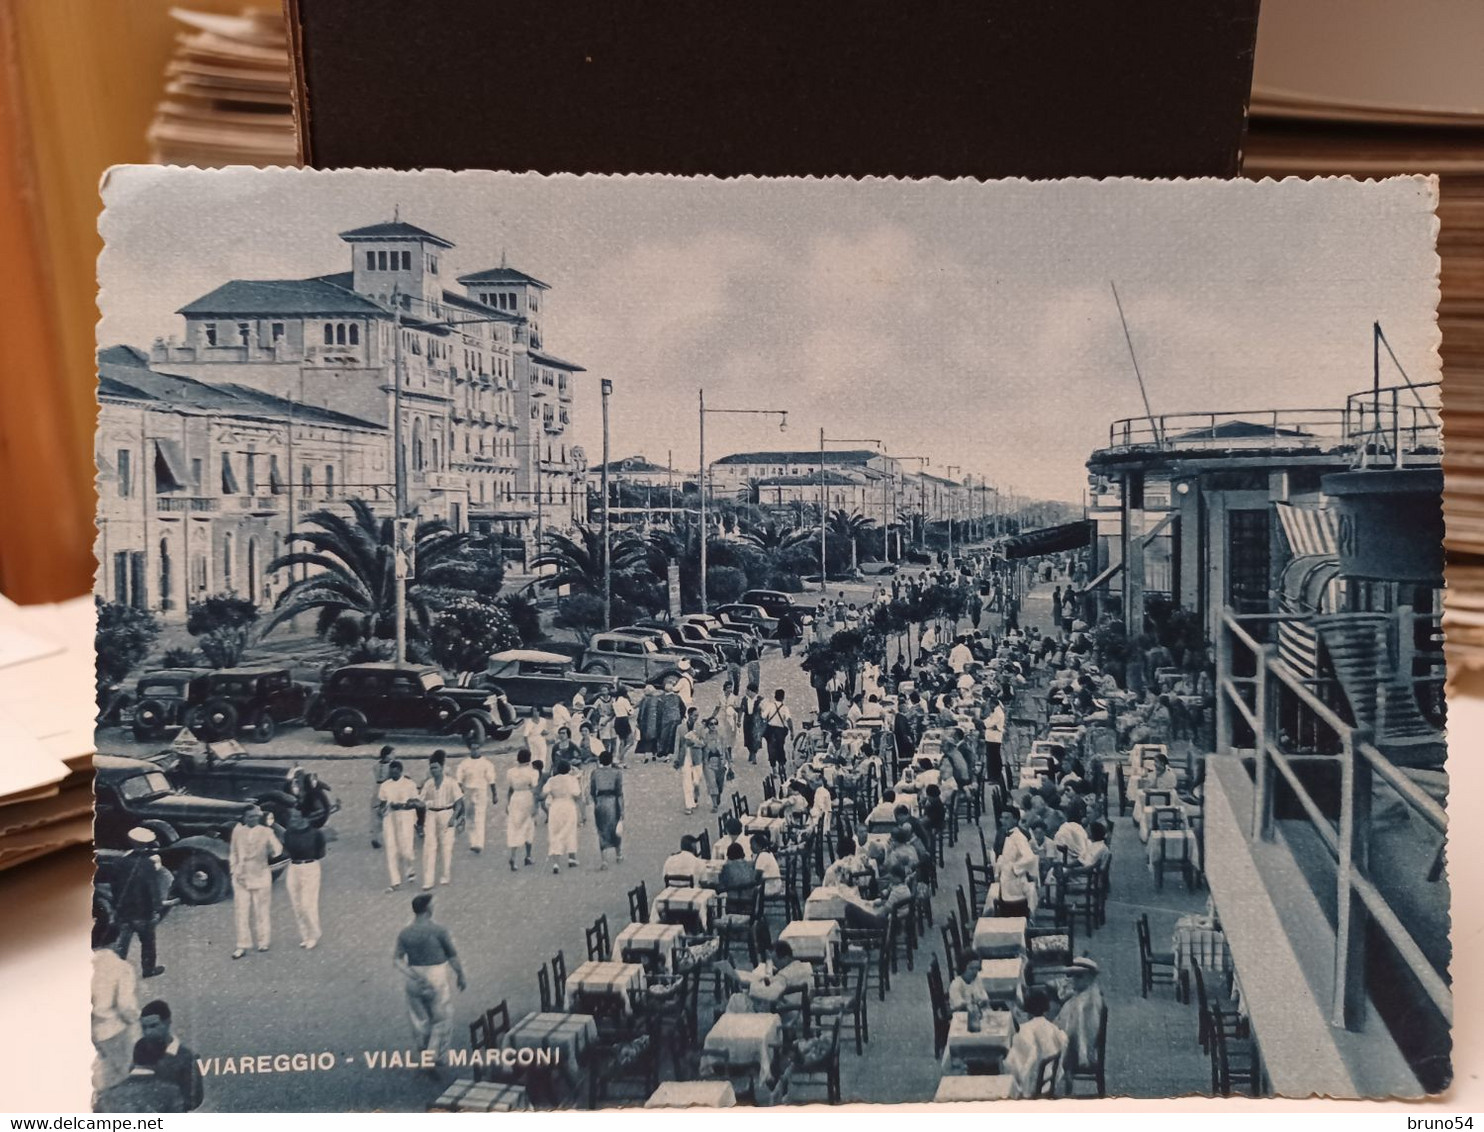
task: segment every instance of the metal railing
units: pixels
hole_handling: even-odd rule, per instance
[[[1239,752],[1233,741],[1234,714],[1253,732],[1255,763],[1251,840],[1271,840],[1274,830],[1275,773],[1281,774],[1336,863],[1336,937],[1332,968],[1330,1023],[1357,1029],[1364,995],[1364,925],[1356,914],[1363,909],[1390,942],[1436,1008],[1451,1025],[1453,1014],[1452,989],[1426,956],[1413,935],[1366,873],[1372,774],[1388,784],[1409,809],[1438,833],[1447,834],[1446,810],[1375,747],[1369,730],[1348,724],[1278,657],[1276,646],[1259,641],[1241,623],[1266,624],[1298,618],[1290,614],[1238,615],[1226,608],[1217,640],[1217,753],[1224,756]],[[1327,817],[1300,778],[1291,755],[1280,746],[1279,691],[1285,690],[1319,723],[1331,730],[1338,739],[1341,776],[1338,827]],[[1238,645],[1251,660],[1252,675],[1235,675]]]
[[[1346,404],[1346,432],[1357,451],[1357,461],[1360,466],[1386,465],[1403,466],[1409,454],[1437,454],[1441,447],[1440,410],[1440,381],[1409,386],[1394,386],[1351,395]]]
[[[1108,449],[1188,447],[1287,449],[1302,447],[1333,448],[1346,443],[1345,411],[1337,408],[1312,408],[1308,409],[1265,409],[1171,414],[1126,418],[1115,421],[1109,426]]]

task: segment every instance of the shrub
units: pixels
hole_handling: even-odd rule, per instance
[[[542,639],[543,634],[539,608],[533,600],[524,594],[510,594],[500,599],[523,644],[529,645]]]
[[[712,602],[722,604],[734,602],[748,589],[748,578],[745,571],[734,567],[720,566],[708,569],[707,578],[708,596]]]
[[[226,594],[216,594],[191,604],[188,610],[186,629],[193,636],[201,636],[219,629],[246,629],[258,619],[259,613],[255,604],[248,599]]]
[[[165,651],[160,658],[161,666],[165,668],[190,668],[197,667],[201,664],[203,659],[200,653],[195,649],[180,647],[173,647]]]
[[[604,604],[601,596],[589,594],[572,594],[559,602],[553,621],[554,626],[571,630],[585,641],[603,627]]]
[[[446,671],[463,675],[483,670],[490,654],[519,646],[521,639],[506,606],[501,602],[471,595],[450,602],[439,609],[433,617],[428,640],[428,651],[434,662]]]
[[[119,603],[97,600],[97,625],[95,633],[96,675],[100,703],[109,688],[121,682],[146,656],[160,632],[158,620],[151,612]]]

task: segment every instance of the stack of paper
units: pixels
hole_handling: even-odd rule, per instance
[[[0,596],[0,871],[53,851],[91,840],[91,760],[96,709],[94,699],[94,604],[91,596],[53,605],[19,607]]]
[[[167,87],[148,134],[156,163],[208,166],[297,164],[297,148],[292,109],[289,49],[282,10],[246,9],[239,17],[174,9],[171,14],[189,29],[180,34],[175,55],[167,67]]]

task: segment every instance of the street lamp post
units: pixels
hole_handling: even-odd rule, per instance
[[[954,535],[954,523],[958,508],[958,497],[956,491],[950,491],[948,498],[948,521],[947,525],[948,541],[948,554],[951,559],[954,553],[953,541]],[[954,473],[962,473],[962,467],[957,465],[946,465],[945,470],[950,476]]]
[[[910,460],[919,461],[919,480],[920,510],[924,510],[923,521],[925,526],[925,482],[922,475],[923,471],[927,466],[932,466],[929,457],[918,455],[893,455],[888,458],[895,461]],[[898,538],[898,558],[901,559],[902,551],[899,533]]]
[[[866,443],[873,444],[880,450],[885,446],[879,439],[869,438],[826,438],[824,428],[820,428],[820,485],[821,493],[820,538],[821,557],[820,572],[820,586],[822,595],[827,592],[827,528],[828,504],[825,468],[825,444],[830,443]]]
[[[612,381],[604,377],[601,381],[601,396],[603,439],[603,462],[601,472],[601,484],[603,496],[602,525],[602,538],[604,561],[604,631],[611,629],[612,588],[611,582],[610,507],[608,486],[610,453],[609,404],[612,388]]]
[[[708,408],[705,402],[704,387],[698,390],[699,396],[699,449],[700,465],[698,474],[700,503],[699,507],[700,573],[700,603],[701,613],[707,610],[707,521],[706,510],[709,481],[705,452],[705,417],[711,414],[778,416],[780,420],[779,429],[783,433],[787,428],[787,410]]]

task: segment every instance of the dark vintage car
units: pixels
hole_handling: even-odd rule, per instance
[[[280,725],[305,719],[312,693],[308,686],[294,681],[287,669],[241,668],[212,671],[191,681],[184,723],[201,739],[212,743],[244,732],[260,743],[272,740]]]
[[[717,617],[707,613],[684,614],[677,619],[677,624],[684,626],[698,626],[712,639],[722,643],[730,642],[736,646],[738,662],[743,663],[758,659],[761,654],[761,638],[753,628],[736,625],[728,626]]]
[[[732,603],[718,606],[714,613],[728,626],[739,626],[751,629],[764,639],[771,640],[776,638],[779,622],[777,618],[772,617],[760,606],[743,603]]]
[[[585,674],[575,671],[572,659],[564,654],[525,649],[503,651],[490,657],[486,671],[479,678],[480,685],[501,692],[512,707],[531,713],[561,703],[569,703],[579,689],[589,701],[602,689],[616,691],[619,682],[613,676],[595,673]]]
[[[768,616],[777,619],[789,614],[797,618],[801,625],[807,625],[811,621],[815,611],[813,606],[795,600],[794,596],[785,592],[770,590],[750,590],[745,592],[739,600],[741,604],[755,605],[762,608]]]
[[[316,730],[327,730],[341,746],[356,746],[382,731],[415,731],[457,735],[469,742],[507,738],[513,729],[516,712],[500,691],[491,688],[450,685],[436,667],[379,662],[350,665],[336,670],[325,680],[309,721]]]
[[[142,742],[157,741],[171,736],[184,726],[192,682],[204,676],[206,672],[200,669],[163,669],[144,674],[137,682],[133,699],[132,714],[129,719],[135,738]]]
[[[710,668],[714,671],[724,670],[732,657],[741,650],[730,642],[726,645],[713,639],[700,627],[688,624],[647,619],[636,623],[635,627],[663,633],[673,647],[698,650],[706,654]]]
[[[690,662],[693,677],[698,683],[707,679],[726,666],[714,654],[706,650],[678,644],[664,629],[631,625],[611,629],[612,635],[650,641],[661,651]]]
[[[199,751],[168,750],[147,760],[164,770],[174,788],[194,796],[258,804],[281,824],[286,824],[289,810],[299,808],[299,799],[304,783],[304,771],[299,766],[284,762],[250,758],[234,739],[203,746]],[[338,806],[329,795],[329,789],[320,783],[327,797],[326,805],[304,811],[313,826],[322,826]]]
[[[129,830],[140,825],[154,831],[161,844],[161,861],[174,876],[174,891],[185,903],[208,904],[220,900],[230,891],[229,836],[252,803],[189,795],[175,788],[162,768],[148,761],[100,754],[94,757],[95,783],[95,820],[94,835],[100,882],[106,884],[111,870],[130,847]]]

